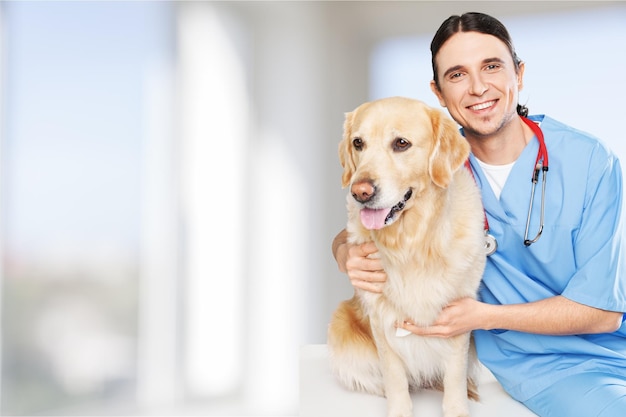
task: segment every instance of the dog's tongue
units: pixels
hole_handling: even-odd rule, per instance
[[[360,215],[361,221],[364,227],[369,230],[380,229],[385,226],[385,220],[391,210],[390,208],[382,209],[369,209],[365,208],[360,211]]]

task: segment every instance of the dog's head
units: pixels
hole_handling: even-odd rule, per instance
[[[404,210],[413,205],[416,198],[429,187],[447,188],[452,180],[454,172],[459,169],[469,155],[469,144],[460,134],[455,123],[440,111],[416,100],[399,97],[391,97],[363,104],[351,112],[346,114],[343,139],[339,146],[339,157],[343,168],[342,187],[350,186],[350,192],[360,210],[361,222],[366,229],[379,229],[395,222]]]

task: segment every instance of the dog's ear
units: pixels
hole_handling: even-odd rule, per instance
[[[469,157],[470,147],[467,141],[460,133],[455,123],[440,111],[436,109],[431,109],[431,118],[435,140],[434,145],[429,158],[429,171],[432,182],[440,187],[445,188],[450,184],[454,173],[465,161]]]
[[[351,150],[352,148],[351,139],[352,127],[354,116],[354,112],[350,112],[345,114],[343,138],[339,145],[339,159],[344,171],[342,177],[342,187],[348,186],[356,169]]]

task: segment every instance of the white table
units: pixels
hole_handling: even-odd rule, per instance
[[[342,387],[334,378],[331,373],[329,364],[327,346],[323,344],[302,346],[300,353],[300,417],[307,417],[382,417],[386,416],[386,399],[378,396],[357,392],[350,391]],[[472,417],[501,417],[505,415],[509,417],[536,417],[536,415],[520,403],[510,397],[502,388],[490,371],[483,367],[479,380],[479,393],[481,397],[481,402],[470,401],[470,412]],[[423,390],[412,394],[414,409],[413,416],[436,417],[442,416],[441,406],[442,398],[442,393],[434,390]]]

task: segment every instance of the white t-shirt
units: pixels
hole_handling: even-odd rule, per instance
[[[503,188],[515,162],[509,164],[501,165],[493,165],[485,163],[477,159],[478,162],[484,173],[497,199],[499,199]]]

